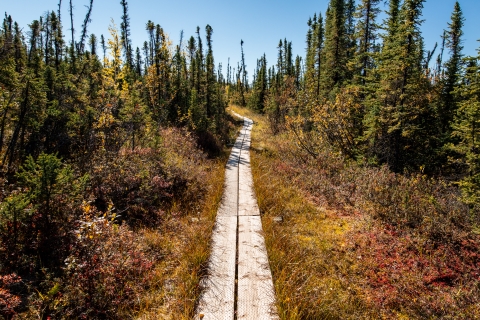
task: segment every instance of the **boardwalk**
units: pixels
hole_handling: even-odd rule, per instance
[[[212,237],[212,250],[209,265],[209,275],[202,284],[204,288],[197,310],[196,319],[213,320],[247,319],[256,320],[278,319],[275,307],[275,298],[273,285],[262,229],[260,214],[254,192],[249,153],[251,130],[254,123],[249,119],[244,117],[244,126],[232,150],[226,169],[225,186],[224,195],[217,216],[216,224]]]

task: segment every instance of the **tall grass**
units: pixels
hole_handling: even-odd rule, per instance
[[[121,150],[118,154],[98,153],[87,167],[90,179],[85,184],[84,193],[75,193],[77,201],[73,203],[71,194],[57,192],[54,196],[55,212],[64,213],[51,219],[52,226],[63,222],[60,236],[70,241],[53,243],[50,251],[64,255],[55,257],[60,261],[58,269],[52,271],[44,262],[44,267],[27,277],[24,272],[17,274],[13,268],[8,269],[4,259],[0,259],[0,318],[11,318],[114,319],[191,319],[199,296],[199,284],[205,270],[210,248],[209,244],[218,205],[222,196],[225,166],[229,152],[225,149],[213,159],[199,148],[194,136],[181,129],[168,128],[161,131],[162,140],[156,146]],[[35,252],[27,251],[32,246],[21,238],[7,237],[12,224],[4,223],[5,217],[0,215],[0,255],[5,256],[12,243],[19,249],[18,256],[27,262],[26,257],[35,256]],[[42,215],[24,216],[24,229],[33,228]],[[234,139],[237,128],[232,122],[230,139]],[[4,210],[19,210],[3,205]],[[32,235],[34,246],[37,240],[38,235]],[[34,212],[35,207],[28,206],[29,212]]]
[[[458,189],[448,183],[418,175],[407,176],[393,174],[385,167],[370,167],[347,162],[338,154],[326,147],[315,160],[297,147],[289,133],[271,134],[267,121],[261,116],[249,113],[255,122],[252,135],[252,168],[256,193],[262,214],[266,241],[277,295],[278,308],[282,319],[432,319],[436,318],[471,319],[480,317],[480,239],[475,232],[479,217],[458,200]],[[235,111],[242,114],[246,111],[234,106]]]
[[[199,296],[199,283],[204,274],[210,251],[210,239],[214,224],[217,209],[223,193],[224,169],[225,161],[221,160],[211,167],[211,173],[205,182],[209,190],[208,194],[196,211],[189,214],[170,218],[159,230],[145,230],[145,239],[151,245],[152,249],[162,252],[164,259],[155,269],[152,281],[153,286],[144,296],[139,310],[135,315],[136,319],[192,319],[194,314],[195,304]],[[175,209],[169,215],[175,215]]]

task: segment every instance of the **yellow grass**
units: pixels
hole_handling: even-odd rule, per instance
[[[276,291],[278,308],[281,319],[344,319],[371,318],[375,315],[365,311],[365,303],[361,296],[360,289],[351,284],[348,277],[356,267],[354,262],[345,251],[347,232],[362,222],[343,217],[334,211],[316,206],[296,187],[293,181],[285,179],[278,167],[282,162],[282,155],[279,151],[279,146],[289,142],[287,137],[282,135],[274,136],[270,133],[266,119],[247,110],[233,105],[231,110],[253,119],[255,123],[252,134],[252,168],[256,194],[261,212],[268,253]]]
[[[208,177],[205,182],[208,186],[208,194],[198,211],[189,213],[177,218],[170,217],[160,230],[144,230],[144,237],[151,247],[161,253],[164,259],[155,269],[155,276],[151,291],[143,298],[141,310],[133,316],[137,319],[192,319],[194,312],[195,304],[199,296],[199,282],[204,273],[210,252],[210,240],[219,203],[223,192],[224,170],[228,152],[225,152],[224,156],[209,168]],[[175,205],[171,212],[177,212]]]
[[[477,319],[479,312],[479,292],[477,266],[478,261],[468,257],[478,255],[478,242],[475,235],[463,235],[455,247],[447,241],[440,244],[438,248],[432,246],[422,230],[430,230],[427,217],[434,216],[426,209],[420,213],[424,218],[424,223],[416,229],[396,227],[394,220],[376,218],[384,211],[388,214],[394,205],[389,208],[374,206],[392,193],[406,195],[414,193],[420,198],[430,199],[427,187],[409,189],[403,185],[415,184],[415,177],[395,177],[403,182],[388,192],[382,191],[372,200],[373,185],[390,186],[382,180],[393,176],[383,168],[372,169],[347,162],[326,150],[318,159],[307,159],[287,133],[272,135],[267,118],[233,105],[231,110],[253,119],[251,160],[255,189],[262,217],[264,231],[277,298],[277,305],[281,319]],[[437,224],[437,229],[459,232],[454,226]],[[354,193],[348,189],[354,182],[357,188],[366,188]],[[447,189],[438,199],[451,199]],[[447,208],[452,215],[456,209],[454,201],[450,200],[452,206]],[[414,207],[419,200],[412,199],[407,205]],[[457,281],[448,282],[449,277],[459,277]],[[357,174],[365,180],[356,180]]]

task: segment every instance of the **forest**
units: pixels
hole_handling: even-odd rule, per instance
[[[381,21],[381,0],[330,0],[326,13],[315,13],[306,21],[305,55],[294,57],[289,39],[279,39],[277,61],[269,64],[265,55],[261,56],[249,81],[241,38],[238,42],[242,57],[236,67],[216,65],[213,52],[213,26],[207,25],[174,45],[161,25],[149,20],[145,25],[145,41],[141,48],[132,45],[128,2],[121,0],[120,26],[112,20],[107,34],[98,36],[87,31],[94,5],[91,0],[80,31],[74,34],[73,3],[60,1],[56,10],[46,12],[24,29],[6,12],[0,30],[0,313],[3,318],[71,319],[192,318],[199,293],[199,281],[205,274],[209,240],[222,191],[224,166],[240,124],[227,110],[250,114],[261,130],[253,134],[253,173],[260,209],[265,215],[267,245],[282,319],[365,318],[474,318],[480,316],[480,56],[465,56],[462,51],[464,16],[457,1],[439,44],[427,51],[421,34],[423,0],[390,0]],[[299,227],[310,227],[302,217],[306,211],[312,221],[344,249],[317,252],[294,237]],[[310,258],[320,280],[309,285],[328,286],[339,302],[318,297],[315,289],[303,291],[306,265],[292,266]],[[291,226],[267,223],[280,214]],[[329,227],[329,219],[351,227]],[[324,266],[331,260],[338,261],[335,271]],[[67,6],[71,15],[61,16],[62,5]],[[334,280],[325,275],[326,270],[340,275]],[[387,244],[398,253],[393,258]]]

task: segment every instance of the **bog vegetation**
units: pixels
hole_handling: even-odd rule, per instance
[[[79,37],[75,38],[71,0],[68,19],[60,16],[62,0],[57,11],[49,11],[23,29],[6,13],[0,28],[0,317],[10,319],[17,315],[28,318],[152,318],[159,317],[188,318],[192,315],[203,265],[208,257],[208,241],[213,223],[213,213],[221,195],[224,157],[224,148],[233,136],[235,125],[226,114],[226,85],[219,67],[214,66],[212,42],[213,30],[208,24],[204,30],[197,28],[195,36],[174,46],[161,26],[149,20],[146,25],[146,40],[142,49],[132,47],[127,1],[121,1],[123,12],[119,28],[112,19],[107,35],[98,37],[87,32],[93,5],[91,0]],[[64,33],[66,24],[72,29],[71,37]]]
[[[277,62],[268,67],[265,55],[258,60],[250,95],[245,105],[264,116],[256,118],[259,125],[252,137],[254,152],[252,159],[255,184],[260,207],[264,214],[266,237],[281,317],[285,319],[431,318],[475,318],[479,316],[480,211],[479,148],[479,56],[463,56],[462,51],[464,18],[459,2],[454,4],[450,21],[446,22],[441,43],[430,50],[425,49],[421,31],[423,0],[391,0],[386,3],[385,20],[379,21],[381,1],[376,0],[331,0],[325,14],[316,14],[308,20],[306,57],[292,57],[291,44],[287,39],[279,40]]]
[[[277,61],[269,66],[265,55],[258,60],[251,84],[248,79],[242,40],[238,68],[215,66],[212,43],[213,27],[197,28],[195,35],[174,45],[160,25],[148,20],[144,47],[133,49],[127,0],[120,1],[124,13],[118,27],[112,19],[108,34],[98,37],[87,32],[94,1],[90,1],[79,38],[74,34],[72,1],[68,1],[70,16],[60,17],[61,10],[47,12],[23,30],[7,13],[0,28],[0,315],[9,320],[19,315],[28,318],[191,318],[197,297],[216,206],[222,194],[224,149],[232,140],[236,124],[225,111],[228,104],[242,106],[236,112],[248,112],[258,122],[254,130],[252,164],[256,189],[265,224],[266,240],[282,319],[409,318],[475,318],[479,316],[480,248],[480,56],[464,56],[462,49],[464,17],[457,1],[438,45],[425,49],[421,31],[423,0],[388,0],[384,20],[379,19],[382,3],[378,0],[330,0],[327,11],[309,18],[305,57],[292,55],[292,43],[285,39],[279,40]],[[70,23],[71,34],[64,33]]]

